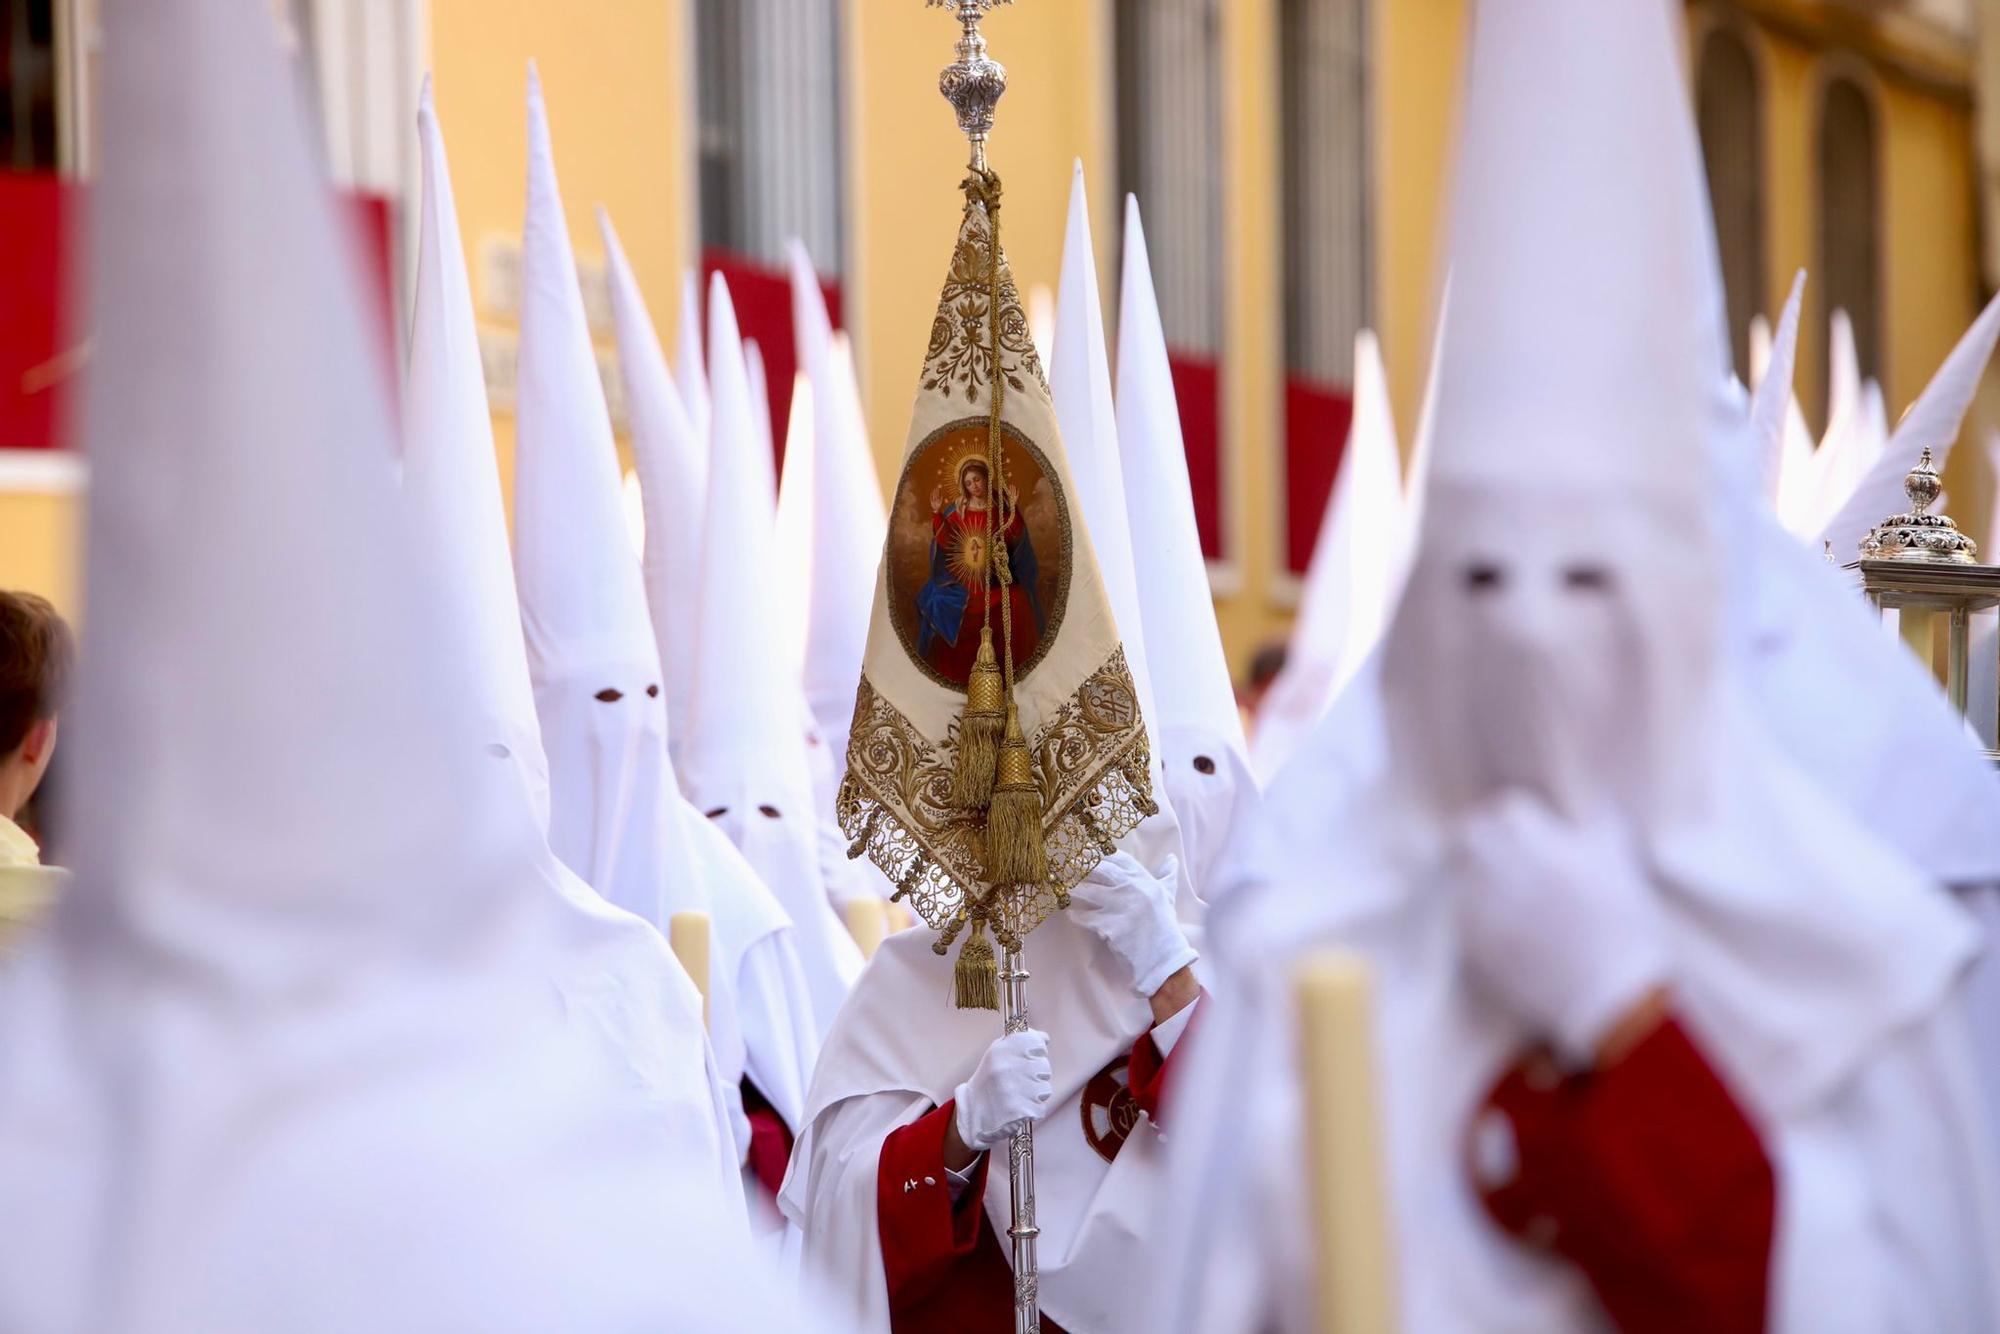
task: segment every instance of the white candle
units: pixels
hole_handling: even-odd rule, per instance
[[[1390,1334],[1395,1329],[1393,1255],[1383,1183],[1382,1146],[1378,1120],[1371,972],[1364,962],[1350,953],[1327,951],[1306,957],[1296,974],[1301,1067],[1304,1083],[1316,1264],[1318,1327],[1324,1334]]]
[[[707,914],[695,910],[674,913],[669,922],[669,941],[672,949],[702,996],[704,1025],[708,1020],[708,1002],[710,967],[710,920]]]
[[[843,913],[847,927],[857,943],[864,959],[871,958],[886,935],[886,904],[881,900],[873,898],[857,898],[844,904]]]

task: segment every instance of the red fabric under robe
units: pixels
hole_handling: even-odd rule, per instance
[[[1512,1235],[1570,1261],[1586,1276],[1615,1326],[1626,1334],[1757,1334],[1765,1328],[1776,1199],[1774,1174],[1759,1137],[1724,1084],[1680,1025],[1669,1018],[1606,1071],[1563,1077],[1542,1061],[1515,1067],[1495,1087],[1474,1126],[1497,1112],[1512,1128],[1517,1168],[1505,1182],[1480,1180],[1491,1215]]]
[[[1013,1271],[1000,1238],[989,1224],[983,1204],[990,1154],[978,1157],[975,1175],[958,1208],[953,1209],[943,1151],[955,1104],[948,1102],[886,1137],[878,1162],[878,1226],[894,1334],[1013,1334]],[[1149,1034],[1140,1036],[1129,1053],[1128,1088],[1143,1114],[1156,1118],[1173,1065],[1172,1055],[1162,1056]],[[1043,1334],[1065,1334],[1044,1314]]]

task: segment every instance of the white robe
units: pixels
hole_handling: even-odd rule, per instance
[[[1331,815],[1309,781],[1266,806],[1271,818],[1232,849],[1245,892],[1227,899],[1210,933],[1232,985],[1209,1013],[1173,1098],[1175,1210],[1161,1244],[1158,1329],[1215,1333],[1312,1330],[1311,1265],[1303,1166],[1304,1118],[1295,1071],[1290,963],[1317,945],[1361,950],[1378,972],[1377,1060],[1404,1329],[1412,1334],[1595,1334],[1605,1323],[1578,1273],[1524,1250],[1486,1218],[1458,1148],[1474,1110],[1520,1039],[1461,993],[1454,917],[1444,893],[1396,891],[1396,866],[1377,851],[1315,857],[1312,898],[1270,880],[1271,869],[1368,822]],[[1784,1334],[1968,1334],[2000,1327],[2000,1207],[1964,1025],[1963,977],[1972,941],[1942,901],[1830,907],[1831,931],[1797,933],[1762,971],[1741,970],[1684,921],[1675,930],[1680,1018],[1756,1123],[1778,1180],[1771,1328]],[[1894,918],[1929,918],[1936,934],[1901,959],[1855,947],[1895,939]],[[1787,985],[1825,964],[1853,980],[1850,1003]],[[1866,841],[1833,826],[1824,833],[1842,861],[1894,870]],[[1735,924],[1744,943],[1761,939],[1755,904]],[[1729,910],[1698,895],[1677,912]],[[1738,1002],[1752,1003],[1769,1023],[1745,1022]],[[1737,961],[1751,963],[1766,946],[1747,943]],[[1299,820],[1316,820],[1310,843]]]
[[[780,1204],[804,1232],[806,1273],[851,1298],[861,1330],[887,1331],[889,1311],[875,1204],[879,1155],[887,1135],[950,1099],[1001,1029],[997,1013],[950,1008],[951,958],[934,954],[929,930],[915,928],[887,939],[865,969],[822,1052],[809,1101],[810,1120],[798,1142]],[[1150,1328],[1138,1295],[1148,1283],[1144,1240],[1161,1205],[1166,1145],[1151,1121],[1143,1118],[1108,1164],[1082,1135],[1084,1085],[1152,1026],[1149,1005],[1118,980],[1122,966],[1099,941],[1058,913],[1026,939],[1029,1022],[1049,1033],[1054,1080],[1050,1112],[1035,1125],[1036,1183],[1041,1310],[1076,1334],[1136,1334]],[[1002,1161],[988,1170],[984,1203],[989,1224],[1004,1238],[1011,1216],[1009,1181]]]

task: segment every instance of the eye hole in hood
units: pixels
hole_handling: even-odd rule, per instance
[[[601,702],[615,702],[623,698],[623,692],[613,687],[608,687],[597,692],[593,698]]]

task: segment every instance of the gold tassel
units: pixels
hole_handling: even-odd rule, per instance
[[[970,934],[959,950],[954,967],[954,1004],[957,1009],[999,1010],[997,964],[991,943],[986,937],[982,918],[975,917],[972,921]]]
[[[980,643],[967,685],[967,699],[959,724],[950,787],[951,804],[960,810],[977,811],[986,809],[991,799],[1002,734],[1005,725],[1004,686],[989,627],[982,627]]]
[[[986,824],[987,872],[994,885],[1039,885],[1046,877],[1046,853],[1042,833],[1043,799],[1015,708],[1010,703],[1000,748],[994,788]]]

